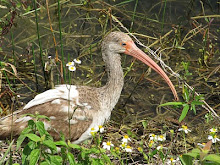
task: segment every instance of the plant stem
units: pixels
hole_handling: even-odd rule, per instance
[[[36,0],[33,0],[34,7],[35,11],[35,17],[37,32],[38,41],[40,52],[40,58],[42,69],[44,75],[45,85],[46,89],[48,87],[48,83],[46,77],[44,67],[45,64],[44,63],[42,49],[42,44],[41,43],[39,30],[38,17],[37,13]]]

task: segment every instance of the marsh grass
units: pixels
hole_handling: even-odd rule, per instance
[[[106,76],[100,54],[100,41],[107,32],[117,30],[126,31],[119,25],[121,24],[132,32],[144,45],[148,45],[153,50],[157,50],[158,54],[162,53],[162,60],[183,78],[186,83],[194,87],[196,92],[204,95],[205,101],[216,111],[219,107],[219,43],[218,39],[219,33],[219,13],[217,7],[220,4],[207,2],[198,4],[191,0],[186,2],[174,1],[147,2],[139,0],[131,1],[80,1],[76,2],[60,0],[56,1],[47,1],[48,5],[41,1],[32,0],[23,2],[17,1],[13,3],[6,1],[1,1],[2,5],[0,16],[1,20],[0,67],[1,76],[0,111],[2,116],[9,114],[14,109],[20,108],[23,102],[27,102],[37,94],[57,84],[65,82],[99,87],[106,83]],[[176,157],[195,148],[197,143],[207,142],[208,130],[214,126],[219,129],[219,121],[206,113],[209,112],[200,106],[196,107],[196,114],[189,111],[183,121],[178,121],[183,108],[170,106],[159,107],[159,105],[172,100],[171,93],[157,74],[129,57],[122,56],[122,63],[125,76],[125,85],[119,102],[112,113],[111,121],[106,125],[107,131],[102,139],[107,139],[117,143],[124,134],[128,134],[132,139],[134,151],[130,154],[121,154],[110,157],[112,162],[129,163],[163,163],[163,158],[168,159],[172,156]],[[167,133],[167,140],[162,144],[170,150],[158,152],[150,148],[148,143],[150,133],[160,134]],[[83,62],[72,75],[64,65],[75,58],[80,58]],[[178,131],[182,124],[186,124],[193,131],[183,139]],[[182,81],[171,76],[180,96],[185,93],[182,87]],[[208,152],[218,154],[220,153],[216,150],[220,144],[216,143]],[[8,147],[5,152],[11,149],[12,143],[7,144],[3,143],[0,145]],[[83,145],[84,147],[89,148],[94,145],[94,141]],[[16,102],[11,101],[13,96],[20,95]],[[49,63],[49,70],[45,72],[45,63]],[[14,156],[13,163],[19,157]],[[201,7],[203,16],[199,15]],[[142,147],[141,153],[137,148]],[[198,157],[199,152],[193,155]],[[183,96],[180,100],[184,102]],[[116,18],[120,22],[115,22]],[[174,133],[169,132],[174,129]],[[128,162],[124,161],[128,157]]]

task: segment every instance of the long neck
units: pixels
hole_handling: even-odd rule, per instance
[[[111,112],[118,101],[119,98],[123,87],[124,81],[123,75],[123,71],[121,66],[121,62],[120,55],[118,54],[111,54],[111,52],[109,51],[104,51],[103,58],[103,59],[106,64],[106,69],[108,76],[107,82],[106,85],[101,88],[102,90],[102,94],[103,98],[102,99],[102,104],[107,108],[105,109]]]

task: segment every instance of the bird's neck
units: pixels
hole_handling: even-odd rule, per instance
[[[102,103],[105,107],[106,106],[108,111],[112,111],[114,107],[118,101],[123,87],[124,82],[123,71],[121,65],[121,58],[119,54],[108,54],[109,52],[105,52],[106,54],[104,55],[103,56],[103,60],[105,61],[106,65],[106,72],[107,70],[108,77],[106,85],[102,87],[103,91],[103,94]],[[110,57],[110,59],[107,58]]]

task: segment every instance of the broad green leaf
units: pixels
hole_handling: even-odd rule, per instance
[[[199,156],[201,152],[201,150],[197,148],[194,149],[190,152],[183,155],[187,155],[195,158],[199,157]]]
[[[53,165],[62,165],[63,160],[61,156],[55,155],[49,155],[50,159],[50,164]]]
[[[29,120],[28,123],[28,127],[32,129],[36,128],[35,127],[35,122],[33,120]]]
[[[160,104],[159,107],[162,106],[175,105],[173,106],[183,105],[185,103],[181,102],[166,102],[168,103]]]
[[[26,137],[26,136],[21,134],[18,138],[17,141],[16,149],[17,151],[20,147],[22,143]]]
[[[35,149],[31,151],[30,158],[30,165],[36,165],[39,159],[40,155],[40,149]]]
[[[26,134],[25,136],[32,140],[32,141],[37,142],[41,141],[41,138],[38,136],[34,134]]]
[[[79,145],[71,143],[68,139],[68,146],[74,149],[76,149],[81,150],[81,147]]]
[[[180,157],[180,159],[183,165],[193,165],[192,157],[188,155],[184,155],[186,154],[182,155],[182,157]]]
[[[183,155],[187,155],[192,157],[196,158],[200,155],[198,153],[197,153],[190,152]]]
[[[72,153],[68,152],[67,155],[67,157],[69,161],[70,165],[75,165],[76,164],[75,161],[74,157]]]
[[[24,148],[23,150],[22,157],[22,165],[27,164],[27,159],[31,152],[35,147],[35,142],[34,141],[30,141]]]
[[[220,163],[220,156],[215,154],[209,154],[211,155],[207,155],[203,160],[206,160],[218,163]]]
[[[44,115],[37,115],[37,118],[45,119],[49,121],[50,121],[50,118]]]
[[[56,148],[55,142],[54,142],[50,140],[44,140],[43,143],[45,145],[51,149],[55,150],[56,152],[57,150],[57,146]]]
[[[42,135],[46,134],[47,131],[45,130],[44,123],[42,121],[38,121],[37,120],[36,125],[38,132],[39,130],[40,136],[44,136]]]
[[[88,153],[100,153],[100,150],[97,148],[92,148],[88,150]]]
[[[199,154],[201,151],[200,149],[196,148],[195,148],[191,150],[191,152]]]
[[[187,104],[186,103],[182,111],[181,115],[179,119],[179,123],[180,122],[185,118],[187,114],[189,109],[189,105]]]
[[[63,146],[67,147],[67,145],[65,141],[57,141],[56,140],[55,145]]]
[[[16,144],[17,151],[19,149],[22,143],[26,137],[25,134],[30,133],[32,130],[28,127],[26,127],[22,132],[20,136],[18,137],[17,142],[17,146]]]

